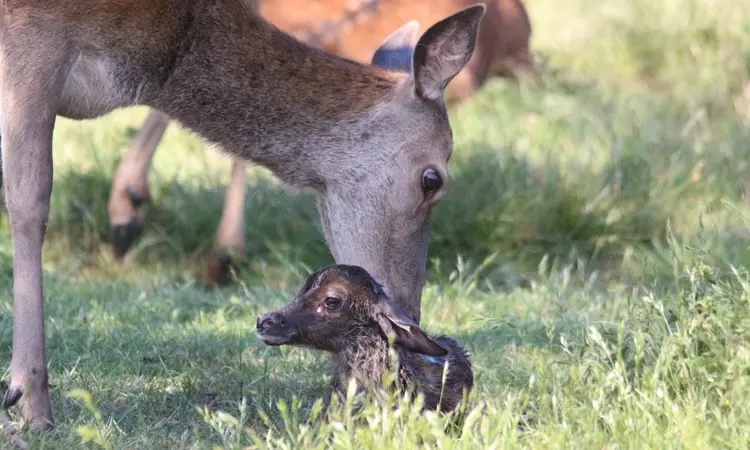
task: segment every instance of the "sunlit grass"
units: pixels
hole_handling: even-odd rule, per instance
[[[744,268],[750,260],[747,193],[750,156],[750,5],[726,0],[612,0],[528,1],[534,27],[534,49],[546,58],[546,85],[520,88],[500,79],[492,82],[475,98],[452,112],[456,147],[451,163],[452,188],[433,216],[429,277],[423,300],[425,330],[457,336],[473,354],[476,382],[470,410],[457,434],[444,418],[420,415],[415,408],[370,402],[357,414],[345,403],[324,414],[318,403],[331,381],[327,356],[303,349],[264,347],[254,335],[256,315],[287,302],[309,271],[332,261],[321,235],[311,193],[288,191],[263,169],[250,168],[246,219],[249,260],[237,270],[237,284],[206,291],[195,278],[212,242],[229,174],[230,159],[173,124],[155,157],[146,227],[127,264],[115,262],[110,253],[106,205],[115,166],[146,114],[146,109],[123,110],[91,123],[60,119],[55,136],[55,183],[45,256],[48,351],[57,428],[27,436],[33,448],[80,448],[82,438],[106,449],[219,448],[746,448],[750,433],[750,410],[745,407],[750,389],[750,279]],[[7,215],[0,217],[0,361],[11,361],[11,245]]]

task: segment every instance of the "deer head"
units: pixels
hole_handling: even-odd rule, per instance
[[[372,109],[372,113],[362,128],[362,137],[355,149],[340,152],[339,159],[330,162],[318,203],[324,234],[337,263],[362,266],[383,283],[389,297],[419,320],[421,296],[426,270],[430,220],[433,209],[446,193],[449,177],[447,165],[453,149],[452,133],[443,96],[446,86],[464,67],[472,56],[479,24],[485,10],[484,5],[480,4],[465,9],[433,25],[414,43],[418,26],[413,20],[388,37],[373,55],[372,66],[402,73],[385,102]]]

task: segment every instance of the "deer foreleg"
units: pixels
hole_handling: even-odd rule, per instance
[[[216,284],[225,278],[229,269],[232,257],[244,257],[246,252],[244,214],[246,195],[246,177],[247,163],[235,156],[232,161],[232,172],[230,181],[228,185],[222,215],[219,223],[215,240],[214,249],[207,259],[204,268],[204,282],[209,285]]]
[[[112,237],[113,252],[116,258],[121,258],[125,255],[142,231],[143,225],[142,205],[150,200],[150,194],[148,186],[148,176],[155,152],[171,119],[166,115],[157,110],[152,109],[144,122],[142,127],[132,141],[128,151],[124,154],[113,179],[108,206],[108,210]]]
[[[27,39],[24,27],[17,27],[14,33],[3,32],[0,42],[0,109],[2,113],[0,132],[2,139],[5,199],[8,212],[13,243],[13,340],[10,383],[2,402],[4,408],[19,407],[23,422],[30,422],[33,428],[45,428],[52,425],[53,417],[48,388],[48,376],[46,360],[42,259],[42,250],[49,212],[53,177],[52,138],[56,116],[60,106],[63,89],[75,55],[57,39],[42,39],[53,34],[38,34],[32,39]]]

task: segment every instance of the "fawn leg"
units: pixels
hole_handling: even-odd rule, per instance
[[[238,157],[232,157],[232,172],[226,195],[221,218],[218,227],[213,251],[208,257],[204,266],[203,282],[208,285],[214,285],[224,280],[228,273],[231,262],[230,255],[244,257],[246,252],[245,235],[244,214],[246,194],[246,163]]]
[[[124,256],[140,234],[143,227],[143,220],[141,208],[145,202],[150,202],[150,195],[148,185],[148,177],[154,154],[169,122],[169,117],[158,110],[152,109],[144,122],[142,127],[132,141],[129,149],[123,157],[113,179],[108,206],[114,256],[119,259]]]

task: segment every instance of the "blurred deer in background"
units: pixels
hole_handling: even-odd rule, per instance
[[[367,63],[381,42],[395,29],[410,20],[417,20],[423,28],[430,26],[442,18],[477,2],[468,0],[250,0],[267,20],[304,42],[345,58]],[[446,100],[450,105],[465,100],[475,93],[491,75],[514,79],[537,76],[529,51],[531,25],[522,0],[492,0],[486,3],[487,11],[481,23],[473,56],[464,69],[450,82],[446,91]],[[122,258],[141,233],[143,226],[142,206],[150,200],[148,177],[154,155],[170,119],[160,111],[152,110],[121,161],[113,180],[108,207],[113,241],[113,252],[117,258]],[[230,253],[244,258],[246,252],[244,214],[246,195],[246,162],[234,158],[222,214],[215,237],[214,249],[205,262],[202,281],[211,286],[224,278],[230,265]]]

